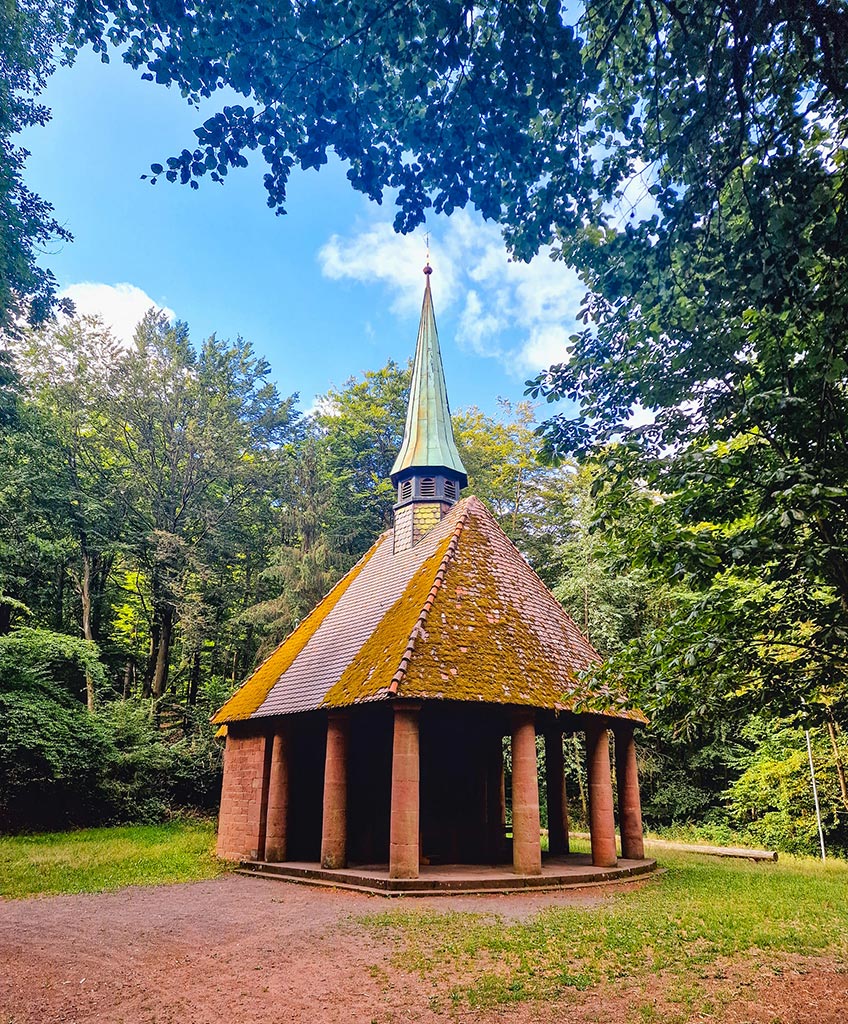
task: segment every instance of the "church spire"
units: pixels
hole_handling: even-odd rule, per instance
[[[396,553],[410,549],[438,522],[458,499],[461,488],[467,485],[467,476],[454,439],[430,286],[431,268],[428,261],[424,269],[426,284],[415,355],[404,435],[400,450],[391,472],[391,479],[398,489],[398,500],[395,509],[394,549]]]
[[[467,475],[455,444],[430,286],[431,267],[428,262],[424,269],[426,284],[417,341],[404,436],[399,453],[391,471],[392,482],[396,484],[422,470],[446,473],[462,487],[467,485]]]

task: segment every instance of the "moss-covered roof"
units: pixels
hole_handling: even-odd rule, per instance
[[[484,504],[472,496],[459,502],[412,550],[394,553],[392,531],[387,531],[351,571],[214,716],[217,723],[332,707],[340,707],[396,697],[484,702],[599,713],[642,720],[642,714],[630,708],[625,694],[591,688],[577,676],[601,658],[500,528]]]

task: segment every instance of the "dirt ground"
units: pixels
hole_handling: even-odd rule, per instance
[[[228,876],[209,882],[121,890],[110,894],[51,897],[0,903],[0,1024],[282,1024],[391,1024],[459,1021],[483,1024],[533,1024],[650,1021],[720,1021],[735,1024],[840,1024],[848,1018],[848,978],[843,966],[827,959],[788,959],[764,969],[751,962],[716,965],[687,1009],[686,993],[663,977],[572,993],[558,1003],[523,1003],[485,1011],[447,1008],[441,998],[449,978],[422,979],[395,967],[390,937],[381,938],[357,923],[358,916],[393,908],[399,904],[377,897],[308,888],[275,881]],[[453,897],[405,902],[405,906],[492,912],[520,919],[553,902],[588,905],[609,897],[609,890],[590,889],[558,895]],[[705,1013],[703,991],[715,999]]]

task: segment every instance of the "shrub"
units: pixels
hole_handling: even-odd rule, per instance
[[[83,706],[55,699],[42,692],[14,691],[0,694],[0,825],[4,830],[24,828],[44,828],[68,824],[82,825],[100,820],[102,816],[103,784],[104,772],[113,756],[110,737],[97,718],[88,714]]]
[[[105,676],[94,644],[45,630],[19,629],[0,638],[0,829],[7,831],[113,823],[158,822],[183,809],[215,811],[220,790],[223,754],[209,723],[209,703],[219,700],[218,683],[203,687],[198,705],[187,717],[185,729],[160,730],[155,720],[153,701],[140,699],[102,703],[92,715],[79,698],[84,694],[86,671],[101,685]]]
[[[100,688],[104,681],[104,671],[96,645],[83,639],[44,629],[22,627],[0,637],[0,691],[42,689],[53,699],[69,698],[81,702],[85,702],[86,672],[92,677],[96,688]]]

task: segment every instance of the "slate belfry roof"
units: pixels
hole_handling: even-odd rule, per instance
[[[430,286],[431,268],[428,263],[424,269],[426,283],[418,334],[404,435],[400,450],[390,473],[391,480],[396,484],[403,471],[419,468],[452,470],[459,475],[461,488],[467,486],[467,475],[454,440],[444,372]]]
[[[391,530],[383,534],[366,554],[215,715],[214,722],[221,723],[402,698],[472,701],[602,713],[641,720],[641,713],[631,710],[625,695],[599,689],[591,691],[576,676],[601,658],[507,537],[481,500],[471,496],[458,502],[416,546],[395,554]]]

